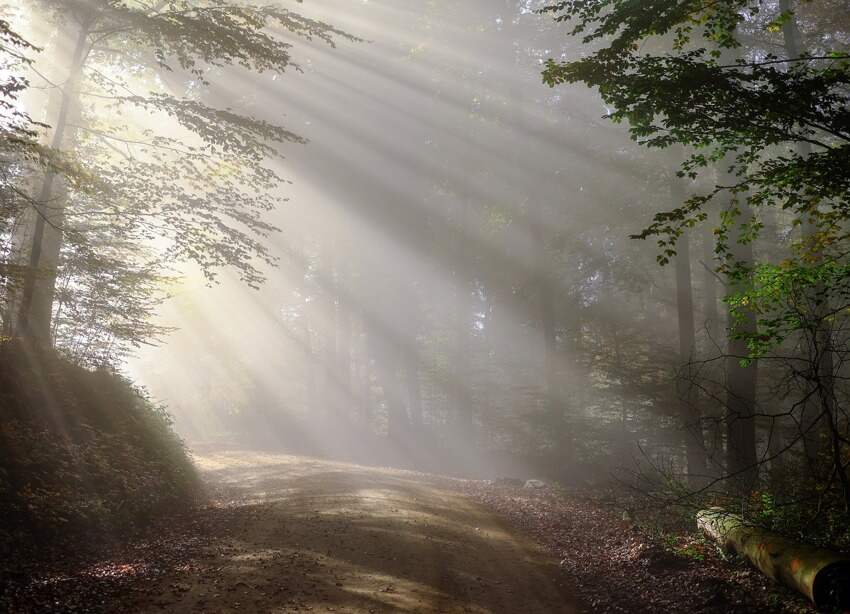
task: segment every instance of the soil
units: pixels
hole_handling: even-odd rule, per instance
[[[686,533],[668,543],[649,534],[587,495],[568,493],[548,483],[525,489],[523,481],[474,481],[277,454],[237,451],[196,454],[196,462],[211,489],[210,503],[189,515],[171,518],[147,534],[130,539],[117,535],[113,547],[71,551],[65,546],[52,548],[58,557],[26,556],[0,564],[0,612],[51,614],[73,612],[285,613],[289,612],[563,614],[586,612],[743,614],[752,612],[786,614],[814,611],[804,599],[773,583],[741,561],[724,559],[712,545]]]
[[[197,464],[218,491],[214,503],[186,526],[162,527],[160,535],[86,568],[40,576],[6,593],[6,606],[20,612],[335,612],[342,613],[443,612],[579,613],[559,562],[527,537],[512,529],[504,518],[459,491],[449,479],[398,470],[373,468],[273,454],[230,452],[196,457]]]

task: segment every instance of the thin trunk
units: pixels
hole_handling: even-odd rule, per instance
[[[559,356],[565,371],[561,376],[561,400],[563,413],[562,420],[561,457],[567,468],[572,465],[576,449],[575,420],[588,403],[588,388],[586,384],[590,379],[590,374],[581,359],[584,351],[582,344],[582,324],[581,301],[580,297],[570,297],[568,304],[562,311],[564,322],[564,335],[563,344],[559,351]]]
[[[715,256],[715,244],[713,230],[707,224],[704,229],[702,244],[703,250],[703,311],[704,325],[710,350],[711,345],[719,342],[718,336],[720,332],[720,317],[718,311],[718,301]]]
[[[338,364],[337,351],[337,336],[335,267],[334,250],[331,237],[320,237],[319,242],[318,279],[319,311],[320,315],[318,326],[320,333],[320,361],[322,406],[320,412],[320,417],[325,420],[335,419],[338,413],[337,401],[338,393],[338,386],[336,368]]]
[[[410,424],[403,392],[403,387],[399,375],[399,367],[402,356],[395,340],[384,338],[380,342],[380,346],[376,359],[387,409],[388,437],[395,442],[403,442],[407,437]]]
[[[449,379],[450,409],[453,413],[454,434],[461,443],[468,444],[472,436],[473,412],[468,374],[466,367],[470,359],[470,325],[472,310],[470,281],[468,277],[469,267],[469,256],[468,249],[470,196],[463,192],[460,196],[455,273],[455,297],[453,331],[454,347],[451,372],[446,375]]]
[[[423,423],[423,415],[418,357],[414,349],[405,353],[405,379],[408,396],[408,404],[410,415],[411,425],[417,431],[421,431]]]
[[[29,256],[18,307],[18,321],[12,325],[14,333],[43,346],[50,346],[51,318],[59,255],[61,250],[65,203],[63,197],[57,197],[55,184],[62,179],[53,171],[47,171],[35,205],[36,214]],[[66,82],[62,94],[59,111],[50,145],[55,150],[61,149],[73,136],[68,128],[69,118],[79,105],[79,85],[85,61],[88,33],[88,25],[82,25],[78,32]]]
[[[556,445],[560,447],[563,428],[563,409],[560,402],[559,383],[557,368],[558,363],[556,329],[552,287],[546,279],[542,285],[540,300],[541,300],[541,322],[544,339],[544,361],[547,410],[554,430],[554,434],[557,439]]]
[[[629,429],[629,415],[627,401],[628,396],[623,389],[619,395],[620,411],[620,426],[621,430],[618,454],[620,462],[624,466],[633,462],[632,454],[633,450],[632,445],[632,438]],[[619,330],[615,326],[612,335],[612,345],[614,353],[613,360],[614,367],[617,374],[622,374],[624,371],[624,365]],[[610,268],[609,270],[609,280],[610,278]]]
[[[301,344],[304,361],[304,373],[305,393],[304,406],[309,412],[309,419],[314,420],[318,415],[321,403],[319,396],[317,381],[316,356],[315,345],[313,339],[312,327],[314,318],[313,311],[316,301],[309,299],[315,295],[316,290],[314,282],[310,276],[310,258],[308,254],[307,243],[305,239],[301,245],[302,257],[306,265],[302,281],[303,285],[302,289],[304,296],[302,307],[301,328]]]
[[[727,473],[732,479],[732,485],[735,491],[742,494],[749,492],[756,486],[758,475],[755,414],[757,379],[757,362],[753,361],[747,366],[742,366],[742,361],[749,353],[746,337],[757,333],[756,315],[751,311],[745,310],[740,321],[735,322],[730,311],[729,324],[730,328],[727,348],[726,369],[727,402],[726,407],[727,455]],[[745,195],[736,202],[730,202],[731,207],[737,205],[740,215],[733,221],[729,230],[729,247],[732,260],[746,267],[752,267],[754,259],[752,242],[741,242],[741,225],[749,223],[753,216]],[[734,180],[727,170],[732,161],[728,158],[723,161],[721,184],[729,186]],[[745,289],[748,282],[744,280],[730,284],[731,293]]]
[[[549,255],[544,230],[539,222],[531,220],[530,224],[535,251],[535,268],[539,313],[544,355],[544,396],[546,417],[556,449],[560,450],[563,446],[563,415],[558,374],[558,354],[553,282],[550,272]]]
[[[786,444],[781,423],[778,417],[772,417],[767,435],[768,437],[767,448],[770,461],[768,478],[771,488],[774,494],[778,496],[782,494],[782,490],[785,485],[785,473],[786,469],[784,451]],[[778,500],[776,504],[781,504]]]
[[[730,339],[726,361],[727,381],[727,471],[737,491],[748,492],[755,487],[758,475],[756,448],[756,434],[754,412],[756,393],[757,368],[755,362],[746,368],[740,365],[741,358],[747,355],[748,347],[743,339]],[[737,327],[737,331],[749,333],[756,331],[754,318],[751,314],[744,317],[744,321]]]
[[[693,379],[695,375],[693,365],[696,355],[695,331],[689,233],[685,232],[678,240],[676,262],[676,279],[680,361],[683,371],[679,379],[680,391],[680,398],[683,404],[682,414],[685,430],[685,440],[688,480],[693,484],[697,483],[705,477],[707,465],[701,412]],[[674,206],[679,206],[685,199],[684,191],[678,180],[674,180],[671,189]]]
[[[824,318],[830,307],[824,304],[815,304],[814,311],[811,316],[816,322],[816,330],[813,336],[808,358],[814,362],[812,370],[814,377],[817,382],[815,392],[811,399],[803,405],[800,428],[807,468],[813,477],[822,477],[820,457],[824,439],[830,429],[835,412],[834,401],[834,358],[832,348],[832,330]],[[801,57],[804,51],[802,38],[796,16],[792,14],[783,24],[783,33],[786,55],[791,59]],[[818,232],[818,226],[807,217],[802,224],[803,241],[812,245]],[[805,159],[812,153],[810,143],[800,142],[797,146],[797,153]],[[793,11],[793,0],[779,0],[780,10],[784,13]],[[823,296],[822,288],[815,288],[814,297]],[[818,258],[820,254],[814,252],[813,257]],[[837,461],[841,462],[840,454]]]
[[[337,339],[337,375],[339,383],[339,390],[340,416],[346,418],[350,417],[352,400],[351,383],[352,359],[351,346],[351,317],[349,294],[350,288],[348,272],[348,267],[341,259],[337,258],[337,304],[336,317]]]
[[[320,403],[318,397],[318,393],[316,381],[316,365],[315,354],[313,346],[310,322],[311,318],[310,314],[311,308],[309,303],[305,302],[303,307],[304,311],[302,318],[302,344],[304,355],[305,378],[306,394],[305,405],[310,411],[310,418],[316,418]]]
[[[722,353],[723,331],[718,305],[718,283],[714,232],[710,225],[705,225],[702,238],[703,304],[703,325],[705,333],[705,344],[702,357],[709,360]],[[703,415],[707,423],[707,459],[713,476],[717,478],[722,471],[723,461],[723,447],[725,435],[722,421],[716,413],[716,405],[709,395],[704,395]]]
[[[372,410],[373,406],[372,395],[371,375],[370,340],[368,327],[361,308],[358,320],[360,323],[360,342],[358,350],[359,361],[358,362],[358,391],[357,400],[359,408],[359,418],[362,424],[370,428],[372,427],[373,417]]]

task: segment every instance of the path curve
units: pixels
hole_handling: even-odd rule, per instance
[[[141,612],[304,612],[371,613],[408,612],[542,614],[578,612],[562,570],[537,545],[512,531],[506,522],[452,488],[449,479],[402,471],[373,468],[280,455],[231,452],[196,457],[199,466],[208,479],[225,485],[239,503],[226,529],[195,555],[193,561],[163,578],[153,590],[145,590],[131,609]]]

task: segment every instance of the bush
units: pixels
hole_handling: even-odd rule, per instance
[[[199,493],[198,479],[182,442],[173,431],[168,414],[122,376],[108,370],[88,371],[48,352],[34,352],[17,343],[0,343],[0,546],[7,549],[18,542],[48,540],[75,535],[120,535],[159,516],[189,506]]]

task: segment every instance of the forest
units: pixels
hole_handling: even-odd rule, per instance
[[[572,613],[757,613],[850,612],[850,2],[843,0],[0,0],[0,613],[128,612]]]

